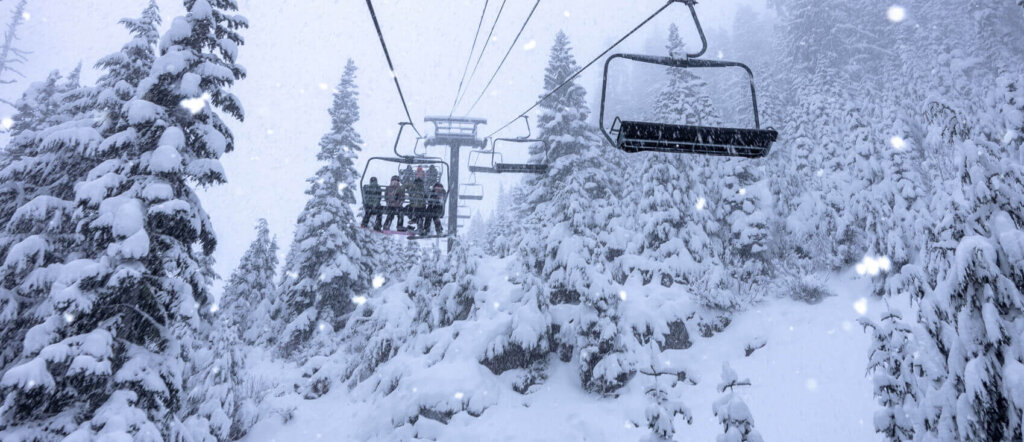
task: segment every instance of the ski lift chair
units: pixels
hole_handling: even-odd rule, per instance
[[[468,168],[470,172],[477,173],[489,173],[494,174],[499,173],[495,166],[496,154],[498,159],[500,162],[500,153],[495,153],[493,149],[489,150],[474,150],[470,151],[468,161]]]
[[[611,145],[626,152],[632,153],[649,151],[654,152],[683,153],[750,158],[760,158],[768,154],[772,144],[778,137],[778,132],[771,128],[761,129],[752,72],[745,64],[737,62],[698,59],[707,50],[707,42],[695,10],[693,0],[675,0],[688,6],[702,42],[702,49],[694,54],[685,54],[685,58],[678,58],[637,54],[614,54],[607,59],[604,70],[599,118],[600,130]],[[710,68],[741,68],[748,74],[754,117],[754,128],[733,128],[669,124],[628,120],[615,117],[610,128],[605,128],[606,101],[610,64],[617,59],[681,69]]]
[[[483,186],[477,183],[476,174],[472,173],[469,183],[460,183],[458,199],[464,201],[479,201],[483,199],[484,195],[484,191]]]
[[[523,116],[529,133],[525,137],[509,138],[498,138],[493,140],[491,144],[492,165],[496,173],[546,174],[548,170],[548,157],[549,147],[546,141],[539,139],[530,138],[532,131],[529,124],[528,117]],[[498,150],[498,146],[502,143],[524,145],[528,147],[535,144],[540,144],[543,146],[544,158],[542,163],[517,163],[505,162]]]
[[[483,200],[484,196],[483,191],[483,187],[481,184],[471,183],[460,184],[458,200],[477,201]]]

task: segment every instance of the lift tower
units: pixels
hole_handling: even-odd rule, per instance
[[[426,138],[424,146],[446,146],[450,147],[448,194],[448,224],[447,229],[449,237],[447,247],[450,253],[458,233],[458,214],[460,158],[460,148],[464,146],[473,148],[482,149],[486,147],[486,140],[478,138],[478,126],[487,123],[486,119],[466,117],[440,116],[428,116],[423,120],[434,125],[434,133]]]

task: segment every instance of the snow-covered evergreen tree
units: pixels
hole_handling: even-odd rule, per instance
[[[913,440],[915,418],[918,398],[917,374],[914,367],[915,342],[912,329],[904,322],[900,312],[890,310],[884,314],[878,323],[865,318],[860,319],[861,325],[872,328],[872,342],[867,369],[872,375],[875,395],[882,409],[875,412],[874,421],[875,430],[891,441],[902,441]]]
[[[719,442],[759,442],[763,440],[758,432],[754,428],[753,418],[748,407],[743,400],[735,391],[736,386],[750,386],[749,379],[740,379],[727,362],[723,364],[722,375],[722,381],[716,389],[724,395],[713,403],[713,411],[724,428],[724,433],[715,439]]]
[[[445,327],[459,320],[465,320],[469,315],[475,303],[475,293],[478,289],[475,279],[476,263],[479,258],[463,241],[457,241],[448,255],[442,255],[436,248],[426,253],[420,266],[412,273],[416,275],[407,282],[407,290],[417,307],[417,321],[426,325],[431,329]]]
[[[230,318],[215,312],[214,325],[193,356],[189,366],[196,373],[185,382],[188,392],[185,424],[195,441],[225,441],[242,439],[258,418],[258,398],[246,396],[252,391],[244,384],[248,381],[245,369],[245,346],[239,338],[240,333],[230,322]]]
[[[150,440],[185,437],[191,431],[183,425],[184,358],[204,320],[197,313],[209,305],[207,262],[201,257],[211,254],[217,242],[193,187],[224,182],[219,156],[233,148],[233,138],[215,108],[241,119],[240,102],[226,89],[245,74],[235,62],[242,39],[237,30],[247,26],[233,0],[186,0],[186,15],[176,18],[160,42],[160,54],[147,77],[141,81],[132,99],[115,113],[123,129],[82,151],[95,165],[84,182],[73,183],[77,207],[74,222],[81,237],[79,253],[48,273],[53,282],[24,340],[22,352],[0,380],[5,398],[0,414],[4,437],[77,440],[104,438],[130,438]],[[195,98],[202,106],[181,107]],[[85,139],[80,132],[66,139]],[[27,255],[18,253],[15,262]]]
[[[285,273],[279,288],[280,321],[283,326],[278,344],[283,354],[293,356],[311,346],[316,333],[327,334],[342,327],[354,306],[353,297],[365,295],[370,287],[372,263],[362,249],[365,234],[358,229],[350,206],[355,203],[354,190],[359,180],[353,161],[362,147],[362,141],[354,126],[359,117],[356,65],[349,59],[330,108],[331,130],[322,137],[317,158],[323,165],[309,181],[307,192],[310,198],[298,219],[295,236],[284,265]]]
[[[276,329],[273,325],[276,305],[274,296],[276,288],[274,282],[278,261],[278,246],[275,238],[271,238],[268,223],[264,218],[257,221],[256,232],[257,236],[243,256],[238,266],[229,279],[220,300],[220,316],[229,323],[230,329],[240,333],[240,337],[247,345],[266,344],[274,341]]]
[[[24,23],[27,0],[19,0],[11,12],[11,18],[4,33],[3,41],[0,45],[0,84],[10,84],[16,81],[15,77],[25,77],[18,69],[20,65],[24,64],[27,59],[28,52],[16,47],[16,42],[19,38],[17,32],[20,25]],[[0,99],[0,101],[9,105],[14,106],[10,101]]]
[[[618,329],[618,304],[621,300],[609,273],[602,269],[609,260],[599,234],[611,220],[612,206],[621,194],[621,156],[604,150],[588,122],[589,114],[584,88],[570,81],[541,104],[541,114],[538,124],[541,138],[548,143],[551,166],[547,174],[526,179],[523,187],[528,192],[521,201],[524,231],[518,250],[524,291],[517,302],[521,317],[509,332],[510,339],[501,347],[540,354],[546,351],[550,320],[546,311],[551,304],[565,305],[573,318],[571,322],[556,325],[559,331],[556,338],[562,357],[576,354],[581,382],[588,391],[611,393],[626,383],[635,372],[624,351],[625,347]],[[552,91],[578,69],[567,35],[558,32],[545,73],[545,92]],[[529,365],[531,357],[520,362]]]
[[[700,202],[705,196],[704,184],[700,178],[708,164],[706,159],[690,156],[654,153],[645,154],[634,163],[632,175],[636,177],[630,184],[624,202],[631,207],[618,214],[629,224],[628,229],[639,227],[639,238],[627,246],[626,252],[619,260],[623,277],[636,272],[645,284],[653,282],[667,287],[680,282],[688,282],[696,275],[707,272],[706,267],[716,265],[715,260],[721,253],[714,253],[704,226],[714,226]],[[705,82],[690,70],[668,68],[666,72],[667,80],[657,96],[652,113],[653,120],[671,124],[699,125],[715,118]],[[685,57],[685,47],[675,24],[669,27],[668,52],[671,57]]]
[[[676,430],[673,422],[676,416],[681,416],[687,424],[692,424],[692,415],[688,407],[680,401],[672,399],[673,388],[677,382],[673,380],[670,387],[663,385],[659,379],[659,376],[670,375],[678,379],[678,375],[674,373],[664,373],[653,372],[645,373],[654,377],[651,384],[645,391],[649,401],[645,411],[648,428],[653,432],[648,440],[652,442],[657,441],[669,441],[674,440]]]

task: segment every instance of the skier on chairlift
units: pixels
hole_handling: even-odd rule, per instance
[[[426,176],[425,171],[422,166],[418,166],[415,172],[415,179],[420,180],[423,184],[425,193],[428,193],[430,190],[430,183],[426,180]]]
[[[402,186],[407,191],[410,187],[414,178],[414,172],[411,165],[407,165],[405,169],[403,169],[399,172],[400,180]]]
[[[426,185],[431,186],[436,183],[440,183],[440,175],[438,169],[434,165],[430,165],[427,170],[425,175],[426,177]]]
[[[423,180],[417,177],[410,186],[405,189],[408,196],[409,202],[406,210],[406,214],[409,218],[409,228],[415,231],[423,229],[424,225],[427,194],[424,187]]]
[[[441,224],[440,219],[443,214],[444,201],[445,197],[445,190],[442,184],[438,182],[432,186],[432,189],[428,197],[425,215],[426,218],[419,234],[422,236],[428,235],[432,224],[437,235],[443,235],[443,230]]]
[[[382,211],[381,202],[382,192],[376,177],[370,177],[370,184],[363,187],[362,194],[364,214],[361,224],[361,228],[367,228],[371,217],[376,216],[376,221],[374,225],[374,230],[381,231]]]
[[[396,175],[391,177],[390,183],[385,190],[385,198],[387,218],[384,223],[385,230],[390,230],[391,223],[397,215],[397,231],[402,232],[406,231],[404,223],[403,205],[405,201],[405,190],[401,184],[400,177]]]

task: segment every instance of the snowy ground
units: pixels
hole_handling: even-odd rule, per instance
[[[753,310],[737,315],[726,330],[710,338],[701,338],[692,325],[689,330],[694,344],[690,349],[665,351],[661,364],[685,368],[699,383],[678,388],[686,395],[681,398],[694,414],[692,426],[676,419],[677,440],[712,440],[722,430],[711,410],[711,403],[721,395],[714,389],[720,378],[722,363],[727,360],[742,378],[749,377],[753,385],[740,391],[753,413],[757,429],[767,441],[856,441],[879,440],[872,428],[872,415],[876,407],[865,371],[869,337],[855,321],[863,313],[875,319],[884,308],[881,302],[867,298],[867,281],[848,275],[834,277],[831,285],[837,294],[814,306],[786,299],[770,300]],[[646,400],[642,392],[651,379],[640,374],[614,399],[602,398],[582,392],[572,366],[554,361],[547,381],[528,395],[519,395],[510,389],[492,392],[498,399],[477,418],[460,412],[446,425],[422,417],[414,430],[420,437],[448,441],[640,441],[650,433],[642,424]],[[298,441],[403,440],[409,436],[389,433],[392,406],[379,399],[361,399],[339,387],[319,400],[303,400],[294,395],[277,399],[279,405],[295,406],[294,418],[284,425],[276,418],[257,424],[246,441]],[[479,268],[491,292],[510,290],[504,276],[505,263],[487,257]],[[265,362],[258,370],[268,379],[285,379],[296,374],[295,369]],[[744,347],[762,337],[767,345],[746,358]],[[642,302],[644,297],[633,292],[627,302]],[[467,376],[467,382],[480,382],[479,376]],[[501,386],[502,382],[486,382],[488,387]],[[484,368],[484,376],[493,376]]]

